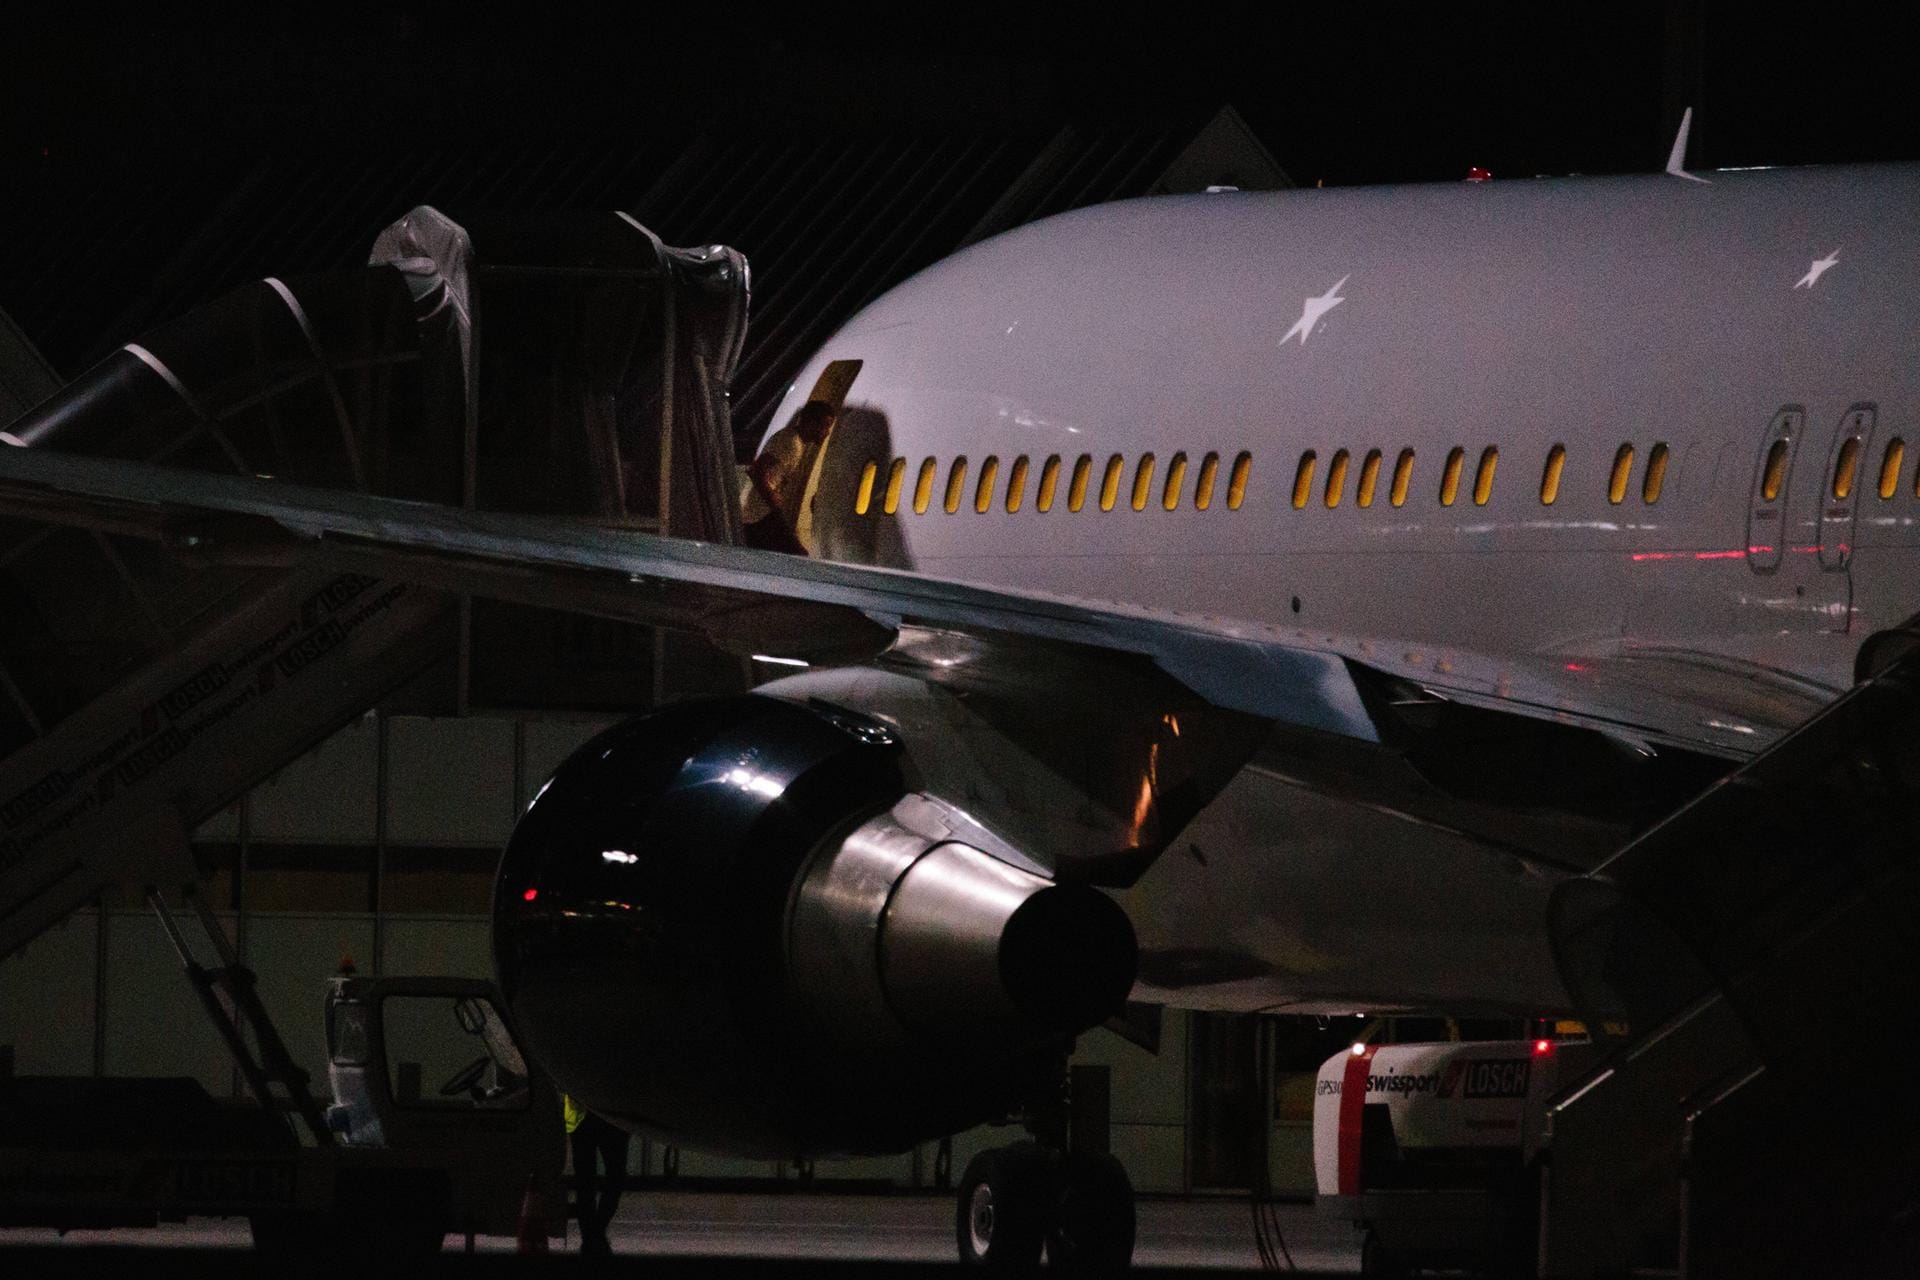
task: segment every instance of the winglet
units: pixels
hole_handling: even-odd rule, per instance
[[[1685,168],[1691,121],[1692,109],[1688,106],[1684,111],[1665,169],[1666,174],[1702,184],[1711,184],[1710,180],[1688,173]]]

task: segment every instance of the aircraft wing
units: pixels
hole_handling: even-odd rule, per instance
[[[981,586],[890,569],[814,560],[748,548],[675,539],[569,519],[493,513],[26,448],[0,448],[0,510],[19,517],[160,539],[184,555],[224,563],[271,565],[315,564],[443,589],[702,632],[726,651],[828,662],[872,659],[893,645],[903,627],[1022,639],[1142,657],[1210,705],[1289,726],[1377,744],[1393,708],[1431,698],[1593,730],[1633,745],[1673,744],[1737,760],[1767,746],[1827,699],[1820,691],[1760,696],[1735,678],[1707,679],[1680,654],[1638,663],[1628,659],[1566,661],[1534,655],[1492,654]]]

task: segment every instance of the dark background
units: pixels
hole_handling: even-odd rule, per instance
[[[980,121],[1131,116],[1201,100],[1232,102],[1299,184],[1451,179],[1478,163],[1499,176],[1657,168],[1683,104],[1696,105],[1695,162],[1704,167],[1913,157],[1920,148],[1920,61],[1900,19],[1904,6],[1712,4],[1498,5],[1322,3],[992,6],[835,3],[759,12],[719,3],[598,11],[548,5],[508,23],[417,3],[315,20],[265,16],[254,10],[189,21],[149,12],[85,27],[14,29],[0,50],[9,170],[26,158],[66,164],[290,147],[385,147],[427,135],[463,141],[634,138],[727,116],[842,132]]]

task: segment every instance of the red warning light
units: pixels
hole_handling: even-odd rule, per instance
[[[1545,1039],[1537,1039],[1533,1045],[1533,1052],[1534,1056],[1542,1056],[1550,1053],[1552,1048],[1552,1041]]]
[[[528,902],[532,902],[536,900],[538,896],[538,889],[530,887],[523,892],[523,899]]]
[[[1491,172],[1482,166],[1471,166],[1468,171],[1465,181],[1473,183],[1480,183],[1489,181],[1492,177]]]

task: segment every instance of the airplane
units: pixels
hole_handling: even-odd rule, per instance
[[[247,555],[535,602],[567,597],[609,614],[689,626],[786,674],[737,697],[669,706],[607,731],[565,762],[520,819],[496,877],[493,942],[500,981],[531,1050],[571,1095],[618,1122],[690,1147],[777,1158],[900,1150],[1057,1096],[1065,1045],[1135,1001],[1178,1008],[1332,1014],[1432,1009],[1530,1015],[1574,1010],[1546,926],[1552,894],[1835,702],[1853,683],[1860,652],[1920,607],[1920,374],[1906,346],[1920,326],[1920,167],[1858,166],[1150,198],[1064,213],[967,248],[886,293],[845,324],[799,374],[774,423],[823,403],[832,428],[806,455],[792,532],[807,556],[18,448],[0,450],[0,507],[38,519],[174,530],[192,515],[197,539],[243,528]],[[1031,1156],[1010,1147],[962,1182],[961,1252],[978,1263],[1034,1253],[1044,1232]],[[1131,1197],[1105,1164],[1077,1175],[1125,1227],[1078,1226],[1085,1256],[1121,1260],[1132,1248]]]

